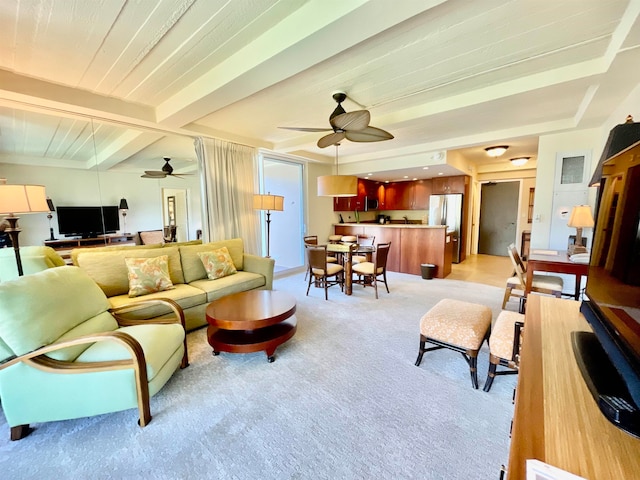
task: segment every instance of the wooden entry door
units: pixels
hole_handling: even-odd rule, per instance
[[[507,249],[509,244],[515,242],[518,210],[519,192],[520,182],[516,181],[511,182],[489,183],[483,184],[481,188],[481,199],[480,210],[478,254],[484,254],[502,256],[508,256]]]

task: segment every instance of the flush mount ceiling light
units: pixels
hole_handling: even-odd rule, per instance
[[[521,166],[526,164],[530,158],[531,157],[518,157],[516,158],[511,158],[510,160],[513,165],[517,166]]]
[[[503,155],[509,147],[507,146],[493,146],[485,148],[485,150],[489,156],[493,157],[497,157]]]

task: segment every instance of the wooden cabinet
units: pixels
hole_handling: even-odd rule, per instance
[[[367,179],[358,178],[357,196],[353,197],[334,197],[333,208],[334,211],[365,211],[365,201],[367,197],[374,199],[378,198],[378,185],[377,183]]]
[[[429,198],[432,193],[432,182],[431,178],[426,180],[419,180],[412,182],[413,185],[411,209],[414,210],[428,210],[429,206]]]
[[[432,179],[432,194],[438,194],[465,193],[466,176],[460,175],[461,176],[441,177],[436,177]]]

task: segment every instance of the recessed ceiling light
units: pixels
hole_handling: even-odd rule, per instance
[[[372,173],[368,173],[369,176],[374,175]]]
[[[418,178],[416,177],[414,177],[413,180],[414,181],[418,180]]]
[[[489,156],[493,157],[497,157],[500,156],[506,152],[506,151],[509,147],[505,145],[501,145],[503,146],[494,146],[485,148],[485,150]]]
[[[423,167],[424,170],[428,170],[429,168],[430,167],[427,166]]]
[[[439,176],[443,175],[443,172],[439,172],[438,175],[441,175]]]
[[[387,180],[386,179],[385,183],[389,183],[391,181]]]
[[[402,178],[406,178],[405,179],[409,178],[408,175],[406,175]]]

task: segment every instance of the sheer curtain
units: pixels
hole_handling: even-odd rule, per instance
[[[260,218],[258,212],[253,209],[253,195],[256,190],[256,174],[258,155],[255,148],[216,139],[197,137],[194,142],[200,170],[202,174],[203,234],[205,240],[212,241],[241,237],[244,242],[244,248],[247,253],[260,255]]]

